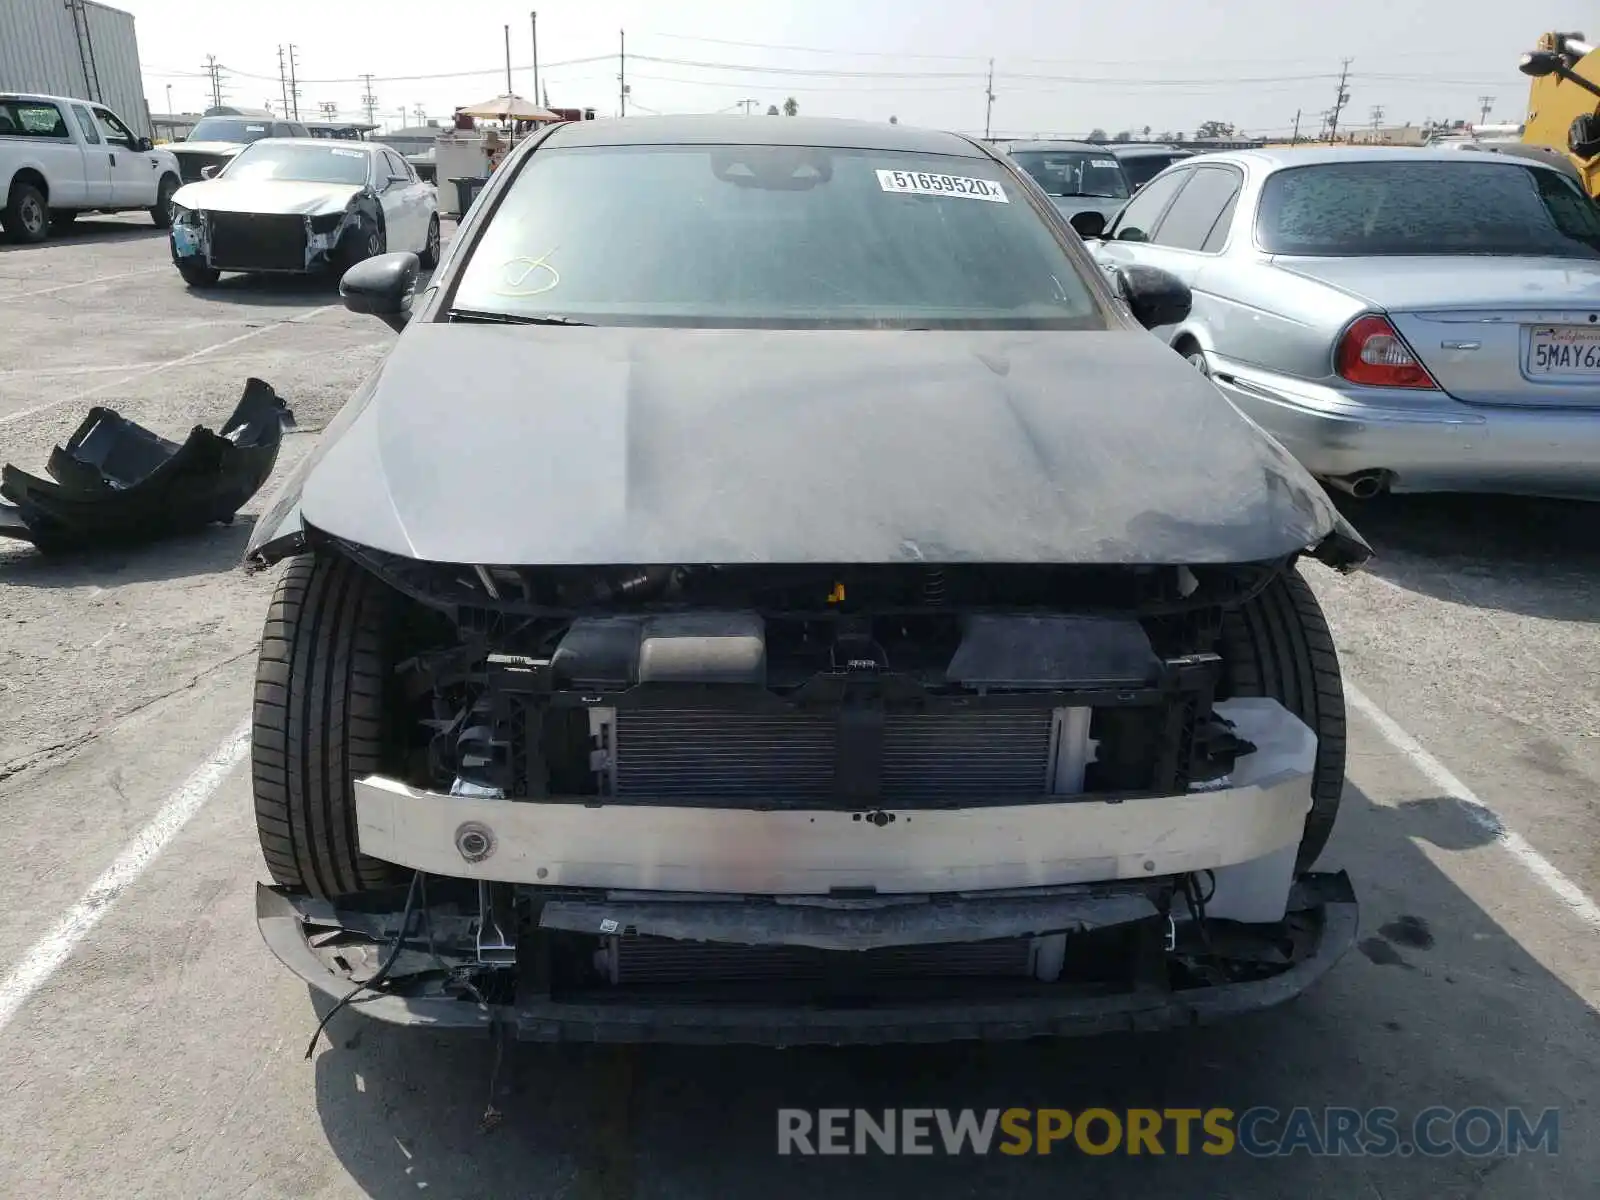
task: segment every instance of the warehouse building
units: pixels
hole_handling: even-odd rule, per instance
[[[133,15],[89,0],[0,0],[0,92],[34,92],[98,100],[119,115],[137,135],[154,135],[144,91]]]

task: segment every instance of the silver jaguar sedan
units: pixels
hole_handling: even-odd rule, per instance
[[[1561,171],[1527,159],[1424,149],[1318,148],[1230,152],[1185,159],[1154,178],[1102,232],[1075,218],[1102,267],[1155,266],[1177,274],[1193,289],[1189,317],[1154,331],[1208,375],[1237,407],[1269,431],[1325,483],[1362,498],[1384,491],[1470,491],[1600,499],[1600,209]]]

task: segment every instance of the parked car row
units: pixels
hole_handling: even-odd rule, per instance
[[[1180,278],[1193,296],[1188,316],[1154,330],[1326,483],[1363,498],[1385,491],[1481,491],[1600,499],[1600,210],[1566,172],[1529,158],[1409,148],[1321,148],[1212,153],[1176,163],[1155,177],[1101,230],[1097,213],[1072,218],[1104,270],[1154,267]]]

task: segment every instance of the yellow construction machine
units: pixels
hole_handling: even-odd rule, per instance
[[[1526,146],[1546,148],[1561,154],[1576,170],[1588,194],[1600,199],[1600,49],[1587,41],[1582,33],[1550,32],[1541,36],[1534,51],[1523,54],[1518,69],[1532,80],[1522,141]]]

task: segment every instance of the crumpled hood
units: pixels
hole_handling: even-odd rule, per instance
[[[1144,332],[943,332],[692,330],[427,324],[409,327],[373,382],[370,398],[323,452],[300,492],[304,520],[322,531],[375,548],[426,560],[494,564],[905,562],[1223,563],[1268,560],[1314,544],[1334,528],[1338,516],[1318,484],[1186,362]]]
[[[1278,268],[1336,287],[1371,305],[1393,311],[1470,308],[1554,308],[1569,304],[1580,307],[1600,307],[1600,260],[1488,255],[1458,255],[1450,256],[1383,256],[1340,258],[1276,256],[1270,261]]]
[[[174,202],[187,209],[262,214],[291,214],[310,215],[343,211],[362,186],[279,180],[240,180],[216,179],[187,184],[174,194]]]

